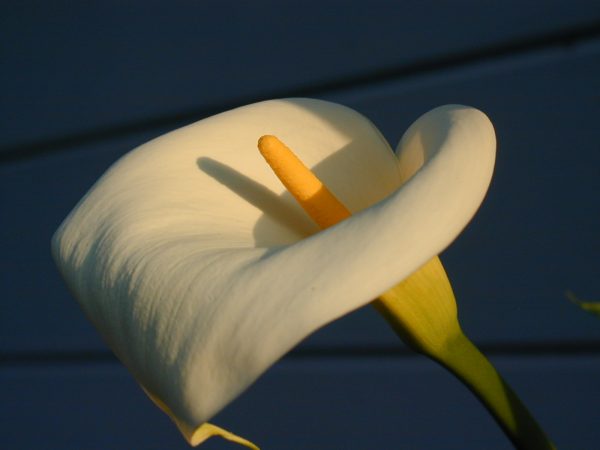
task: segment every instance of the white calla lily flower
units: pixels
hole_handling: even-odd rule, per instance
[[[102,176],[65,220],[53,237],[52,252],[65,280],[95,327],[149,395],[171,415],[192,444],[198,441],[193,432],[238,395],[278,359],[316,329],[364,305],[405,278],[447,247],[468,223],[484,197],[492,175],[495,155],[495,134],[489,119],[477,109],[455,105],[440,107],[422,116],[405,133],[395,155],[379,132],[367,119],[346,107],[317,100],[291,99],[262,102],[214,116],[157,138],[124,156]],[[274,133],[290,146],[354,215],[321,233],[267,167],[256,147],[258,137]]]

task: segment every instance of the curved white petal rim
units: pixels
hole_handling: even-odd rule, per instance
[[[437,108],[419,118],[403,136],[395,155],[375,127],[358,113],[339,105],[310,99],[292,99],[263,102],[234,110],[172,132],[134,150],[115,164],[92,188],[63,223],[53,238],[53,254],[66,282],[109,345],[147,391],[164,403],[178,420],[191,430],[209,419],[299,341],[323,325],[363,305],[402,280],[450,244],[476,212],[490,183],[495,157],[495,134],[489,119],[478,110],[456,104]],[[305,161],[355,215],[334,227],[306,238],[317,230],[280,185],[255,148],[257,139],[264,134],[277,135]]]

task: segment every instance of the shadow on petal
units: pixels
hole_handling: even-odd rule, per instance
[[[202,157],[197,160],[198,168],[254,206],[265,213],[259,220],[262,224],[259,230],[255,230],[254,235],[257,247],[267,247],[284,244],[278,238],[280,234],[278,225],[292,231],[301,237],[316,233],[318,229],[295,202],[289,193],[279,196],[261,184],[227,165],[208,157]]]

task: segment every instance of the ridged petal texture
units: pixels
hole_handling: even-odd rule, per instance
[[[288,99],[263,102],[239,108],[198,122],[155,139],[124,156],[103,175],[60,226],[53,239],[53,255],[69,287],[103,337],[145,390],[166,406],[183,426],[192,429],[207,421],[298,342],[323,325],[367,303],[415,271],[451,243],[475,213],[489,185],[495,158],[495,138],[492,125],[484,114],[469,107],[453,105],[437,108],[418,119],[405,134],[395,155],[377,129],[359,113],[337,104],[307,99]],[[259,136],[275,134],[293,150],[355,215],[320,233],[275,177],[255,147]]]

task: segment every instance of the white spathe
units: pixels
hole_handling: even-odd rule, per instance
[[[495,137],[492,125],[483,112],[464,106],[450,105],[435,109],[419,118],[403,136],[395,156],[377,129],[364,117],[344,106],[306,98],[261,102],[214,116],[157,138],[124,156],[103,175],[60,226],[52,241],[53,254],[65,280],[102,336],[144,389],[162,401],[185,426],[193,428],[210,419],[279,358],[317,328],[365,304],[402,280],[450,244],[473,216],[488,189],[495,158]],[[279,136],[356,215],[321,233],[281,185],[256,148],[258,137],[267,134]]]

